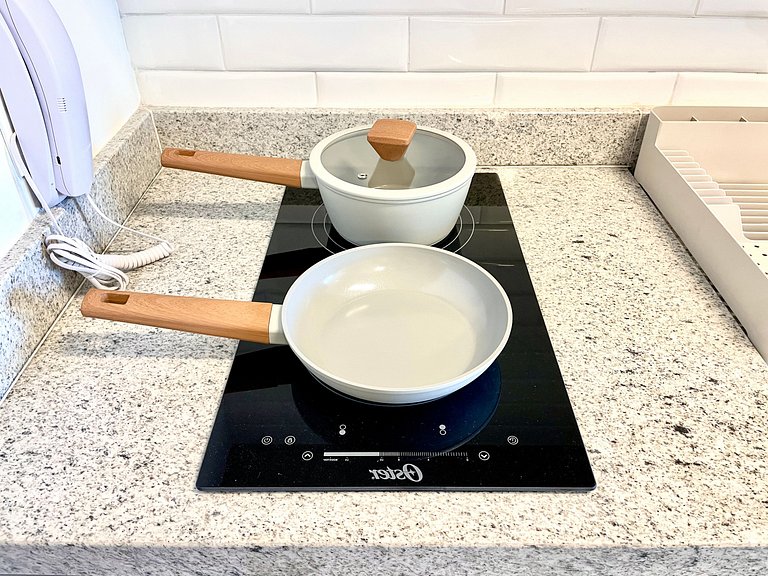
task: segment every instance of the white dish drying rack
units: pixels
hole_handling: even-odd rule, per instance
[[[672,226],[737,317],[760,354],[768,362],[768,108],[704,107],[662,107],[651,110],[634,175]]]

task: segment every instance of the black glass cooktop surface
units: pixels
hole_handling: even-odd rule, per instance
[[[464,208],[453,231],[436,246],[457,252],[481,265],[497,279],[510,297],[514,319],[511,335],[502,353],[486,372],[465,387],[441,399],[417,405],[400,406],[371,404],[339,395],[311,376],[288,347],[240,342],[210,436],[197,481],[199,490],[231,491],[344,490],[491,490],[587,491],[595,488],[595,481],[522,254],[497,174],[475,174]],[[333,228],[322,205],[319,191],[287,188],[252,300],[280,303],[291,284],[308,267],[334,252],[351,247]]]

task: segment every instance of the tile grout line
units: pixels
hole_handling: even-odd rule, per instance
[[[669,98],[668,105],[673,105],[674,100],[677,89],[680,79],[680,72],[677,72],[675,76],[675,81],[673,85],[672,91]]]
[[[406,72],[411,72],[411,32],[412,17],[408,15],[407,20],[406,48]]]
[[[223,41],[223,37],[220,20],[221,14],[215,14],[219,44],[219,48],[221,57],[222,71],[228,71],[227,63],[226,63],[224,47]]]
[[[593,48],[593,52],[591,62],[590,60],[589,72],[592,72],[594,68],[594,65],[597,53],[598,45],[599,40],[603,25],[604,17],[601,16],[599,19],[597,31]]]

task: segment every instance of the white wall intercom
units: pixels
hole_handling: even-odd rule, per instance
[[[50,258],[56,265],[80,273],[95,287],[106,289],[125,289],[128,283],[126,272],[168,256],[175,248],[162,239],[126,228],[103,214],[89,194],[93,178],[93,159],[86,103],[80,68],[72,42],[58,14],[48,0],[0,0],[0,95],[11,123],[12,133],[5,138],[13,163],[51,219],[56,232],[45,237],[45,248]],[[96,254],[81,240],[67,235],[49,209],[66,198],[82,196],[90,204],[95,213],[116,226],[159,241],[158,245],[134,254]]]
[[[0,0],[0,88],[16,137],[8,142],[9,148],[18,147],[29,171],[47,205],[54,206],[69,196],[79,196],[88,193],[93,178],[91,141],[85,97],[79,66],[73,45],[56,11],[47,0]]]

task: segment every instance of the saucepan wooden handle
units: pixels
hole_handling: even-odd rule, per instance
[[[262,343],[270,343],[269,331],[270,317],[273,305],[268,303],[220,300],[124,291],[110,291],[91,289],[86,293],[81,306],[81,312],[84,316],[164,328]]]
[[[301,170],[302,160],[265,157],[242,154],[236,154],[208,151],[192,150],[177,148],[165,148],[161,155],[161,166],[233,177],[295,187],[301,187]]]
[[[416,124],[410,121],[394,119],[380,119],[375,122],[367,135],[367,140],[383,160],[392,161],[396,161],[402,158],[405,154],[417,129]]]

